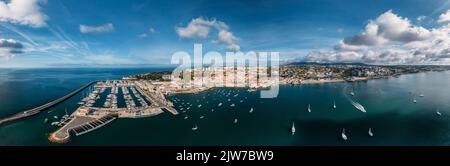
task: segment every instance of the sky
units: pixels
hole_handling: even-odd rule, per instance
[[[170,64],[171,57],[175,52],[182,51],[192,53],[195,42],[203,45],[203,52],[216,51],[224,55],[228,51],[257,51],[279,52],[281,60],[285,62],[303,61],[316,62],[358,62],[374,64],[450,64],[450,4],[449,0],[271,0],[252,1],[248,0],[226,0],[221,1],[207,0],[168,0],[164,1],[142,0],[0,0],[0,67],[53,67],[76,66],[119,66],[164,65]]]

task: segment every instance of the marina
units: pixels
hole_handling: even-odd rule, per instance
[[[167,100],[161,92],[148,87],[146,83],[136,81],[124,80],[109,80],[105,81],[99,81],[89,90],[92,91],[77,104],[81,104],[70,116],[66,114],[59,123],[53,123],[61,128],[49,135],[49,139],[53,142],[60,143],[68,142],[72,134],[77,136],[82,135],[97,129],[113,121],[118,118],[139,118],[155,116],[164,112],[163,109],[176,116],[178,113],[173,107],[173,103]]]

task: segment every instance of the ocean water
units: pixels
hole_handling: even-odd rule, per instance
[[[269,145],[292,146],[331,145],[335,146],[360,145],[389,146],[394,145],[450,145],[450,72],[430,72],[406,75],[395,78],[373,80],[351,83],[336,83],[301,85],[281,85],[278,98],[262,99],[259,91],[251,92],[241,88],[216,88],[196,94],[171,95],[167,97],[173,101],[180,114],[175,116],[167,112],[154,117],[135,119],[119,119],[101,128],[82,136],[74,137],[66,144],[56,144],[49,142],[47,136],[58,128],[43,121],[47,117],[50,122],[57,121],[52,117],[65,115],[65,108],[70,113],[76,109],[77,103],[82,97],[81,93],[51,109],[33,117],[0,126],[0,145],[45,145],[54,146],[91,145],[130,145],[134,146],[177,145],[186,146],[207,145]],[[104,79],[119,79],[124,76],[146,72],[164,70],[160,68],[122,69],[0,69],[0,118],[41,104],[59,97],[93,80]],[[358,102],[368,111],[364,113],[354,107],[350,101]],[[348,141],[341,140],[341,132],[345,128]],[[293,122],[295,122],[296,132],[293,136],[290,131]],[[369,127],[374,132],[374,137],[368,135]],[[191,130],[194,125],[198,125],[198,131]],[[351,89],[356,93],[353,97],[349,94]],[[338,108],[332,109],[334,101]],[[309,104],[312,112],[306,111]],[[441,116],[437,115],[436,110],[442,112]],[[413,98],[417,99],[417,103],[413,103]],[[238,123],[234,124],[234,119],[238,119]],[[253,107],[253,113],[248,112]],[[418,97],[422,93],[425,97]],[[183,113],[180,108],[187,111]]]

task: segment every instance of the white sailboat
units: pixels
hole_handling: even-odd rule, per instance
[[[437,109],[436,113],[439,117],[440,116],[443,114],[438,110],[440,109]]]
[[[424,94],[420,94],[419,97],[424,97]]]
[[[187,114],[184,118],[184,119],[188,119],[188,118]]]
[[[336,105],[334,100],[333,104],[333,108],[336,109]]]
[[[203,114],[201,117],[200,115],[200,119],[203,119],[204,118]]]
[[[368,132],[369,136],[373,137],[372,136],[374,135],[371,128],[369,128]]]
[[[295,125],[293,121],[292,125],[291,130],[292,135],[294,135],[296,131],[295,129]]]
[[[252,107],[249,111],[249,113],[252,113],[254,109]]]
[[[350,92],[351,97],[352,96],[356,95],[355,94],[353,90]]]
[[[219,102],[218,107],[222,106],[222,103],[220,103]]]
[[[233,107],[236,105],[234,104],[229,105],[232,107]]]
[[[237,124],[238,120],[239,119],[234,119],[234,123]]]
[[[198,129],[198,125],[197,127],[196,123],[192,129],[194,131],[196,131]]]
[[[347,140],[348,139],[345,133],[345,128],[343,128],[341,135],[341,136],[343,140]]]
[[[308,106],[308,112],[311,112],[310,103]]]
[[[200,105],[199,103],[198,108],[202,107],[201,103]]]
[[[413,102],[413,103],[417,103],[417,101],[414,97]]]

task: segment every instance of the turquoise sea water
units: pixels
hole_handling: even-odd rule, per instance
[[[44,122],[45,117],[54,122],[53,116],[63,116],[65,107],[70,112],[75,110],[82,93],[49,110],[31,118],[0,126],[0,145],[49,145],[53,146],[82,145],[225,145],[267,145],[296,146],[321,145],[450,145],[450,139],[450,72],[432,72],[406,75],[395,78],[374,80],[352,83],[336,83],[305,85],[281,85],[278,97],[273,99],[259,99],[259,91],[249,93],[246,89],[224,88],[217,88],[197,94],[172,95],[168,98],[174,101],[176,108],[186,110],[188,103],[193,104],[187,112],[174,116],[167,112],[158,116],[139,119],[119,119],[106,126],[84,135],[74,138],[68,143],[63,145],[50,143],[47,138],[49,134],[58,128]],[[41,104],[59,97],[93,80],[104,79],[119,79],[123,76],[145,72],[163,70],[155,68],[144,68],[140,69],[0,69],[0,118]],[[365,106],[367,113],[360,112],[350,103],[351,99]],[[345,141],[341,140],[341,132],[344,127],[349,140]],[[296,130],[295,136],[290,133],[292,122],[295,122]],[[374,136],[369,137],[368,128],[372,128]],[[199,127],[195,132],[190,129],[195,125]],[[353,88],[355,96],[348,95]],[[436,109],[441,112],[442,116],[436,115]],[[331,108],[335,100],[337,109]],[[311,114],[306,110],[311,105]],[[417,103],[412,102],[413,98],[417,98]],[[234,119],[238,119],[238,123],[234,124]],[[426,97],[418,97],[422,93]],[[254,112],[248,113],[252,107]],[[224,104],[218,108],[219,103]],[[183,119],[187,115],[189,119]]]

